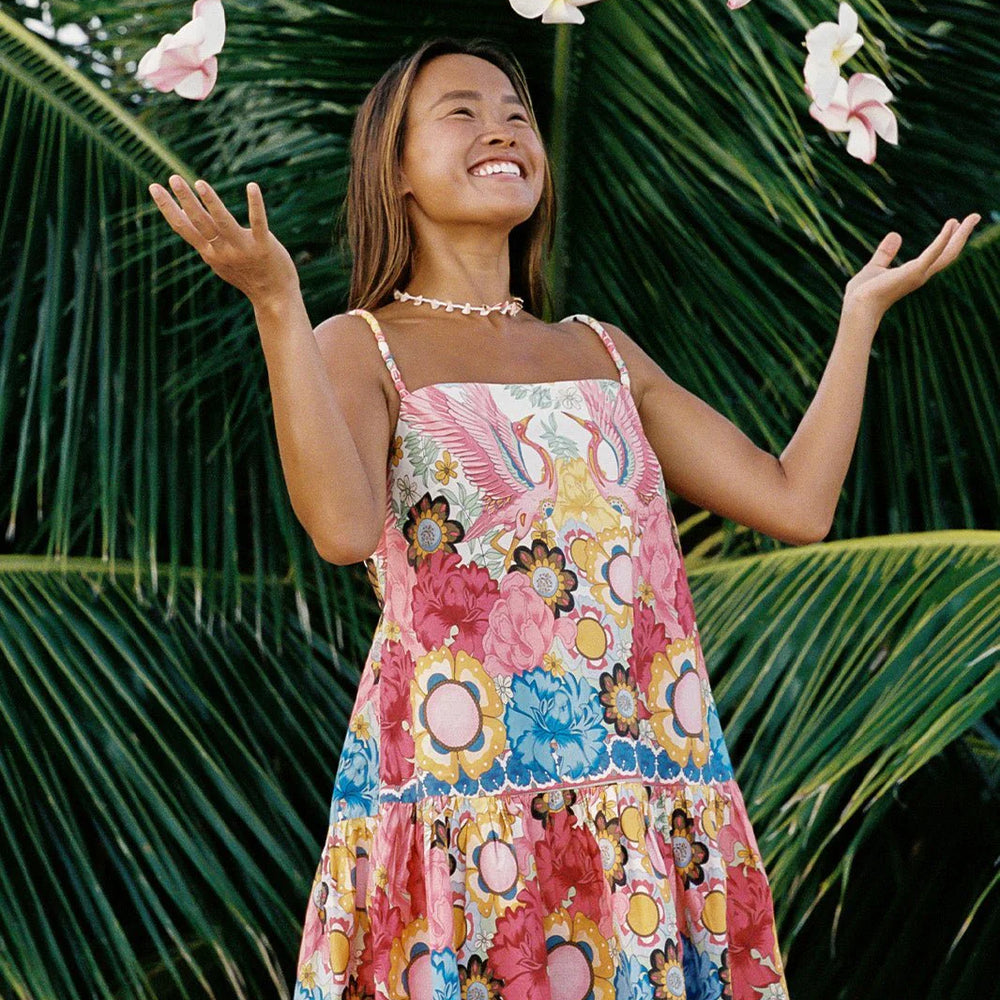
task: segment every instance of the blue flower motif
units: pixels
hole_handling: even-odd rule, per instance
[[[681,771],[681,767],[670,756],[666,750],[660,750],[657,755],[657,772],[659,777],[666,780],[678,777]]]
[[[710,748],[710,756],[705,769],[714,780],[730,780],[733,775],[731,762],[716,707],[712,701],[708,706],[707,717]]]
[[[633,1000],[653,1000],[654,993],[653,984],[649,977],[648,970],[643,969],[636,957],[623,953],[619,954],[619,961],[614,980],[614,991],[615,997],[627,997]]]
[[[637,747],[637,756],[640,772],[643,777],[652,778],[656,776],[655,752],[651,747],[646,744],[639,744]]]
[[[503,784],[505,776],[505,772],[499,756],[498,756],[488,770],[481,775],[479,779],[482,790],[486,792],[498,790]]]
[[[630,773],[636,771],[636,756],[634,744],[624,739],[617,739],[612,743],[611,754],[612,759],[617,767],[622,771]]]
[[[434,951],[431,955],[431,975],[432,985],[431,990],[432,1000],[460,1000],[461,994],[460,980],[455,952],[450,948],[439,951]]]
[[[718,1000],[722,996],[723,986],[718,970],[707,954],[697,949],[694,943],[681,933],[683,960],[683,969],[687,1000]]]
[[[379,775],[378,743],[374,738],[363,740],[349,729],[339,761],[333,792],[330,816],[331,824],[339,817],[359,817],[373,815],[378,811],[376,805]]]
[[[512,699],[505,711],[505,723],[513,753],[539,778],[578,778],[597,769],[602,757],[606,761],[608,752],[604,749],[605,731],[601,707],[594,688],[569,673],[559,678],[543,668],[535,668],[514,677],[512,683]]]

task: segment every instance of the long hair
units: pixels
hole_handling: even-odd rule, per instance
[[[539,131],[525,76],[516,58],[499,44],[483,38],[461,41],[448,36],[427,41],[416,51],[393,64],[368,94],[357,113],[351,137],[349,178],[346,202],[347,237],[352,261],[348,308],[374,309],[392,301],[392,289],[405,286],[410,279],[414,240],[403,197],[397,193],[404,145],[407,102],[420,68],[438,56],[455,53],[473,55],[497,65],[507,76],[528,113],[532,127]],[[523,297],[526,311],[540,317],[551,303],[544,273],[545,261],[554,241],[555,193],[548,161],[546,156],[542,196],[531,217],[513,228],[509,238],[511,295]]]

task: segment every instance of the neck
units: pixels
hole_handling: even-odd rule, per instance
[[[511,299],[508,232],[500,232],[494,227],[475,227],[463,226],[447,233],[418,234],[417,247],[411,262],[410,278],[402,290],[410,294],[447,301],[477,305],[493,305]]]

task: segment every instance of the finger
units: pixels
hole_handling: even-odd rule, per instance
[[[878,266],[887,267],[893,259],[898,251],[902,243],[902,237],[897,232],[891,232],[885,236],[876,249],[872,258],[872,262]]]
[[[954,227],[945,249],[935,261],[928,267],[928,274],[935,274],[951,264],[960,254],[973,230],[981,219],[979,213],[972,213],[963,220],[961,224]]]
[[[173,230],[201,253],[209,246],[207,239],[194,226],[186,214],[174,201],[167,190],[158,184],[151,184],[149,188],[150,193],[159,209]]]
[[[257,182],[250,182],[247,186],[248,212],[251,229],[255,237],[261,237],[267,234],[268,230],[266,212],[261,190]]]
[[[195,189],[202,199],[209,214],[214,222],[218,233],[231,234],[235,229],[242,228],[239,223],[227,208],[213,188],[204,179],[200,179],[195,182]]]
[[[941,255],[959,226],[957,219],[948,219],[937,236],[914,261],[910,262],[916,267],[926,271]]]
[[[183,178],[175,174],[170,176],[170,185],[177,199],[188,218],[195,228],[204,238],[206,242],[212,240],[219,235],[219,228],[211,216],[202,205],[198,197],[191,189]]]

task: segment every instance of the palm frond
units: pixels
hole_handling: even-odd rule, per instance
[[[789,943],[816,905],[850,867],[851,857],[872,830],[864,815],[961,736],[1000,701],[1000,533],[959,531],[862,539],[795,548],[757,556],[699,562],[691,567],[691,581],[708,663],[727,738],[773,880]]]
[[[265,983],[284,991],[289,947],[302,920],[332,776],[358,675],[324,643],[298,629],[294,607],[287,607],[281,646],[265,622],[263,637],[247,621],[209,629],[195,627],[196,582],[188,574],[178,586],[173,609],[144,599],[97,563],[8,557],[0,561],[0,776],[5,793],[0,814],[5,846],[0,878],[8,983],[31,982],[30,997],[155,997],[200,995],[256,996]],[[295,592],[287,584],[267,583],[269,600],[293,605]]]

